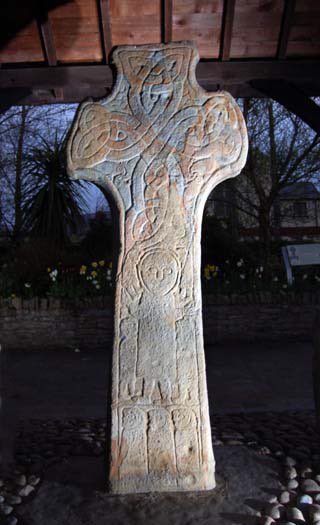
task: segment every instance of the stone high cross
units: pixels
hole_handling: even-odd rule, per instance
[[[116,278],[115,323],[112,375],[112,420],[110,486],[112,493],[127,493],[163,491],[205,490],[215,487],[214,468],[206,384],[202,328],[200,266],[200,243],[202,214],[207,197],[218,183],[239,173],[245,162],[247,151],[247,136],[242,114],[231,96],[224,92],[208,93],[198,85],[195,76],[198,53],[190,42],[116,48],[113,57],[118,73],[113,93],[99,103],[88,101],[80,106],[68,143],[68,165],[71,176],[92,181],[111,193],[119,211],[120,247]]]

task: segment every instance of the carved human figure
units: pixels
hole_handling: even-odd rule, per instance
[[[175,448],[174,442],[173,427],[169,412],[163,408],[148,410],[148,429],[147,433],[148,453],[148,460],[149,476],[152,480],[154,484],[161,486],[162,482],[170,489],[177,487],[176,469]],[[159,478],[159,472],[163,475]]]
[[[198,59],[197,51],[190,42],[120,48],[114,51],[113,57],[118,73],[113,93],[99,103],[88,101],[80,106],[68,141],[68,163],[70,176],[95,182],[112,195],[119,212],[120,251],[117,263],[112,382],[112,418],[110,487],[113,492],[141,492],[168,490],[204,490],[214,487],[214,468],[207,397],[202,330],[200,273],[200,239],[203,208],[208,195],[218,183],[239,173],[245,162],[247,150],[247,135],[241,112],[232,97],[225,92],[207,93],[196,83],[195,70]],[[135,414],[138,419],[148,414],[148,423],[142,423],[138,433],[127,424],[128,414]],[[137,447],[137,435],[147,447],[148,472],[144,459]],[[190,417],[192,432],[181,428],[181,420]],[[125,450],[131,438],[133,453]],[[157,430],[159,435],[165,436],[158,447]]]
[[[172,411],[172,415],[175,428],[175,446],[177,462],[177,468],[180,475],[186,474],[189,475],[194,471],[198,471],[200,463],[198,439],[197,420],[192,408],[179,408]]]
[[[146,416],[141,408],[124,408],[122,412],[122,429],[120,442],[119,465],[120,472],[123,477],[129,475],[133,477],[140,475],[143,470],[146,475],[147,473],[147,450],[146,427]]]

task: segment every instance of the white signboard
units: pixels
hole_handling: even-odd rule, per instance
[[[291,266],[305,266],[309,265],[320,264],[320,244],[305,244],[301,245],[290,245],[286,247],[287,249],[289,259]]]
[[[320,265],[320,244],[300,244],[298,245],[289,245],[282,248],[282,252],[286,269],[288,282],[292,285],[292,266],[299,266]]]

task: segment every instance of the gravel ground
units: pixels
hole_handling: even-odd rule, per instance
[[[106,495],[104,484],[106,468],[104,458],[106,424],[104,419],[89,419],[47,420],[35,419],[21,422],[16,439],[15,456],[16,464],[12,466],[8,478],[0,480],[0,523],[7,525],[37,525],[118,524],[161,523],[188,524],[225,524],[268,525],[275,523],[320,525],[320,463],[319,436],[313,411],[245,413],[217,415],[212,417],[212,429],[214,449],[217,462],[217,490],[201,494],[132,496],[124,498]]]

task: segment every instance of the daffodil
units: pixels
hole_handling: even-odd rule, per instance
[[[83,265],[80,267],[80,275],[85,275],[87,268],[87,266]]]
[[[47,269],[48,274],[49,273],[51,272],[51,268],[49,266]]]
[[[96,262],[92,262],[91,265],[93,268],[97,268],[98,267],[98,263]]]
[[[97,273],[94,269],[92,272],[91,270],[91,275],[93,278],[97,277],[98,274]]]
[[[204,277],[209,280],[210,278],[210,270],[208,266],[206,266],[204,270]]]
[[[105,266],[105,261],[104,260],[100,260],[99,263],[99,264],[101,267]]]

